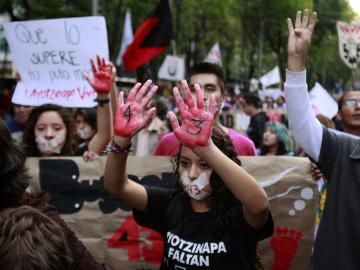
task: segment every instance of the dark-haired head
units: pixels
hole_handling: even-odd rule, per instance
[[[13,142],[11,135],[5,124],[3,120],[0,119],[0,186],[0,201],[15,201],[20,198],[20,197],[27,187],[29,178],[26,173],[25,162],[26,157],[22,150],[20,146]]]
[[[207,200],[207,205],[210,210],[210,212],[214,217],[214,221],[213,228],[222,230],[225,226],[234,224],[234,215],[233,208],[239,206],[239,201],[235,198],[231,191],[227,188],[223,181],[218,174],[213,170],[210,176],[211,195]],[[212,134],[212,140],[215,145],[228,157],[236,163],[240,165],[242,164],[238,158],[230,138],[218,125],[213,127]],[[180,165],[180,161],[182,157],[182,152],[184,146],[182,146],[178,155],[173,161],[175,172],[177,179],[177,185],[180,190],[182,189],[180,182],[180,176],[179,171]]]
[[[65,126],[65,139],[63,145],[60,150],[59,155],[65,156],[69,156],[73,155],[75,150],[77,146],[77,137],[75,128],[75,124],[72,115],[68,109],[57,105],[51,104],[46,104],[33,109],[29,117],[28,122],[24,130],[23,137],[23,143],[26,149],[27,156],[43,156],[39,149],[36,141],[35,130],[37,127],[37,123],[39,119],[44,114],[49,112],[53,112],[60,117],[62,121]]]
[[[52,270],[69,269],[73,261],[70,249],[68,246],[65,236],[60,226],[44,214],[34,208],[26,206],[15,208],[10,208],[3,211],[0,215],[0,269],[5,270]]]
[[[216,76],[218,81],[218,84],[221,90],[221,94],[224,96],[226,94],[225,83],[224,73],[222,67],[217,64],[213,63],[204,62],[200,63],[199,63],[192,66],[188,73],[188,81],[191,81],[191,77],[195,75],[202,74],[212,74]]]
[[[76,109],[74,116],[76,121],[78,116],[82,116],[84,121],[89,125],[90,125],[92,129],[97,130],[97,113],[96,108],[80,108]]]

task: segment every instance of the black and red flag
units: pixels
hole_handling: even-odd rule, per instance
[[[132,43],[127,48],[123,56],[123,62],[126,70],[131,71],[143,65],[164,51],[169,46],[172,36],[172,19],[168,0],[160,0],[160,3],[156,7],[151,14],[137,29]]]

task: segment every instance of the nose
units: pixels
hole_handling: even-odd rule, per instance
[[[192,165],[191,166],[188,172],[189,176],[189,179],[192,181],[199,177],[199,168],[194,164]]]
[[[53,129],[49,127],[49,129],[48,127],[45,131],[45,138],[50,140],[50,139],[54,138],[55,135]]]

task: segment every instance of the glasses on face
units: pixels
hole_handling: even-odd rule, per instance
[[[360,99],[347,99],[349,100],[345,100],[344,102],[346,106],[352,109],[355,109],[356,107],[360,107]]]

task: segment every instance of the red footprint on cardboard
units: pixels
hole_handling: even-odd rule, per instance
[[[298,246],[298,242],[302,237],[302,233],[293,229],[289,229],[286,227],[276,227],[276,235],[271,238],[270,243],[274,253],[274,261],[271,270],[287,270],[290,264],[296,253]]]

